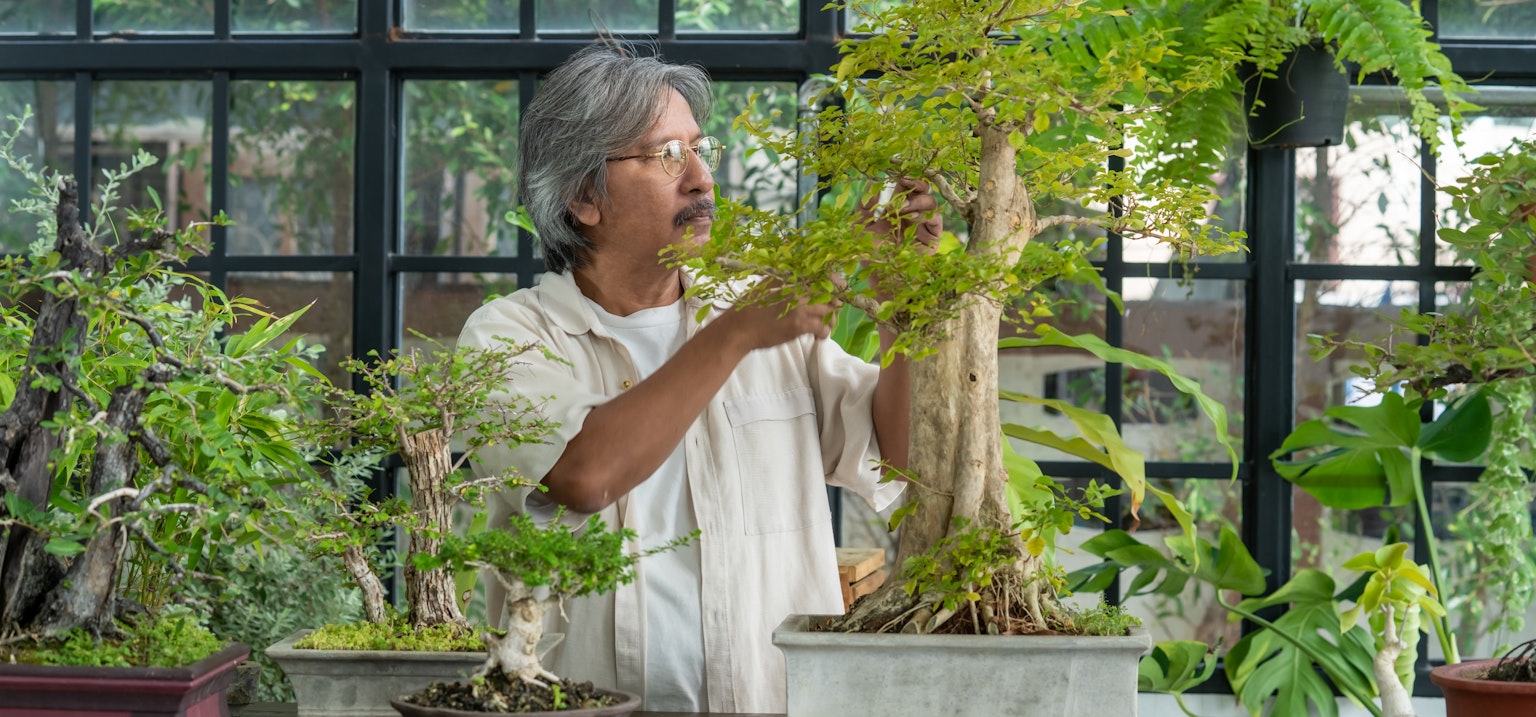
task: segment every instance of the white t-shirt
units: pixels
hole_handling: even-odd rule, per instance
[[[644,558],[644,569],[638,572],[645,613],[644,709],[650,711],[707,711],[700,594],[702,579],[698,541],[689,545]],[[653,474],[629,493],[631,513],[625,522],[639,533],[640,549],[650,550],[699,528],[688,484],[683,446],[681,442]],[[628,316],[615,316],[588,300],[599,320],[628,351],[640,381],[650,376],[680,349],[686,338],[685,306],[681,299],[672,305],[642,310]]]

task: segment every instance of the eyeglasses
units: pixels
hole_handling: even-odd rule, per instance
[[[717,138],[707,136],[700,139],[697,145],[690,148],[680,140],[672,140],[666,143],[661,151],[651,153],[609,158],[605,161],[611,162],[649,158],[660,158],[662,167],[667,174],[673,177],[680,177],[687,167],[687,150],[691,150],[697,154],[706,167],[712,172],[718,167],[725,147]]]

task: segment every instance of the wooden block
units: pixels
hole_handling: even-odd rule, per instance
[[[859,597],[871,593],[883,583],[885,576],[884,564],[886,555],[884,550],[879,548],[837,548],[841,589],[845,610]]]
[[[855,583],[847,590],[849,599],[845,603],[845,609],[859,598],[872,593],[883,585],[888,572],[882,568]]]
[[[878,548],[836,548],[840,576],[844,584],[854,584],[884,566],[885,558],[885,550]]]

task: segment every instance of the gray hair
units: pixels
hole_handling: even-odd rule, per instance
[[[606,158],[621,153],[643,139],[664,113],[663,90],[676,89],[689,105],[696,122],[702,126],[708,117],[711,100],[709,77],[698,66],[669,64],[654,56],[639,57],[632,48],[613,40],[602,40],[579,51],[549,74],[522,115],[519,149],[518,198],[526,208],[542,243],[547,270],[557,273],[581,267],[592,242],[579,231],[569,206],[576,201],[590,201],[605,207],[608,203]]]

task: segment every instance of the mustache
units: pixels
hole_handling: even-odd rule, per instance
[[[681,211],[675,216],[674,221],[675,226],[681,226],[691,220],[701,216],[708,216],[712,218],[716,208],[714,202],[710,199],[702,199]]]

